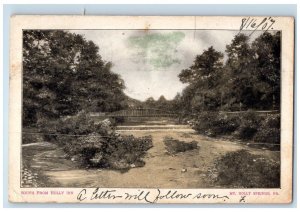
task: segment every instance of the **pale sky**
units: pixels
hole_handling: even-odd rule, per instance
[[[125,92],[130,97],[140,100],[144,100],[152,96],[156,100],[163,94],[167,99],[171,99],[187,85],[180,82],[178,76],[182,69],[188,68],[192,65],[196,55],[201,53],[209,47],[212,46],[218,51],[225,53],[226,45],[231,43],[231,41],[238,32],[237,31],[215,30],[150,30],[146,31],[142,30],[72,30],[71,32],[83,35],[88,40],[92,40],[95,44],[99,46],[99,52],[103,60],[113,62],[112,71],[120,75],[125,82],[126,87]]]

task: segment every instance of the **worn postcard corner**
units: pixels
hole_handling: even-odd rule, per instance
[[[11,17],[10,46],[9,158],[9,201],[14,202],[45,203],[235,203],[292,203],[293,132],[294,17],[247,16],[243,17],[185,16],[138,16],[77,16],[17,15]]]

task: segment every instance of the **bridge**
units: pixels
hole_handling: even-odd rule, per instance
[[[178,115],[178,114],[162,110],[157,109],[145,108],[136,108],[134,109],[129,109],[117,111],[105,114],[106,117],[177,117]]]

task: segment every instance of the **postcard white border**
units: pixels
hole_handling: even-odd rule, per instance
[[[146,29],[216,29],[239,30],[241,19],[246,17],[214,16],[148,16],[57,16],[33,16],[13,16],[11,20],[10,43],[10,94],[9,117],[9,200],[13,202],[47,202],[74,203],[78,202],[87,203],[143,203],[145,202],[135,199],[128,200],[123,198],[117,199],[103,199],[79,201],[77,198],[78,194],[84,188],[37,188],[40,191],[58,191],[63,190],[73,192],[73,194],[64,196],[50,195],[45,196],[39,195],[22,195],[21,191],[35,190],[36,188],[20,188],[20,167],[15,165],[20,163],[21,133],[22,80],[22,30],[27,29]],[[293,86],[294,82],[293,78],[294,68],[294,19],[290,17],[273,17],[277,20],[273,30],[282,30],[282,79],[281,95],[282,99],[281,112],[281,189],[172,189],[178,191],[178,193],[186,194],[190,193],[195,197],[198,193],[205,194],[213,194],[221,196],[228,196],[231,191],[251,192],[260,191],[276,192],[280,195],[257,196],[253,195],[247,196],[246,203],[290,203],[292,199],[292,178],[293,156]],[[239,203],[241,199],[241,195],[235,195],[224,201],[224,198],[204,198],[162,199],[156,203]],[[116,190],[116,195],[123,195],[127,192],[135,194],[140,190],[150,191],[151,199],[155,199],[158,189],[127,189],[121,188]],[[93,193],[94,189],[88,187],[87,194]],[[166,193],[170,189],[161,189],[161,193]],[[110,188],[100,188],[104,191]]]

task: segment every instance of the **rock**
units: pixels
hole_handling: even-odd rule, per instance
[[[110,129],[108,131],[107,129],[107,134],[110,136],[114,135],[114,130]]]
[[[218,174],[214,173],[209,176],[213,179],[216,179],[218,176]]]
[[[94,164],[99,164],[101,161],[103,157],[103,154],[101,153],[96,153],[92,159],[89,160]]]
[[[131,169],[132,168],[135,168],[137,166],[134,164],[130,164]]]
[[[110,120],[108,119],[106,119],[102,121],[98,124],[102,127],[101,128],[107,129],[105,130],[110,130],[112,128],[112,124]]]
[[[72,156],[71,161],[74,162],[82,160],[81,159],[81,155],[79,154]]]
[[[169,155],[171,154],[166,150],[165,149],[164,154]]]
[[[111,161],[111,166],[116,169],[126,169],[130,168],[130,165],[125,162],[127,161],[123,160],[117,161],[113,160],[115,161]]]
[[[187,172],[187,170],[188,169],[184,168],[180,171],[183,173]]]
[[[136,166],[134,167],[143,167],[145,164],[145,162],[141,160],[137,160],[139,161],[135,161],[134,165]]]

